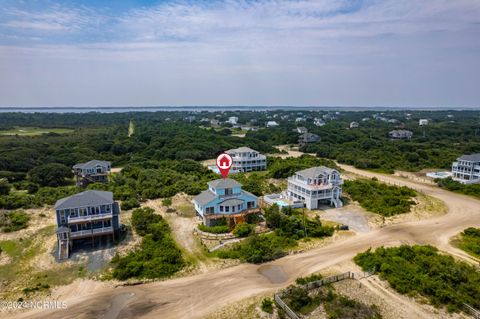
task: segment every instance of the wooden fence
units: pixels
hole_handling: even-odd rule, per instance
[[[463,305],[467,313],[471,314],[475,319],[480,319],[480,311],[465,303]]]
[[[351,272],[346,272],[341,274],[325,278],[302,285],[301,287],[308,291],[323,286],[323,285],[347,279],[353,279],[355,275]],[[274,295],[274,299],[278,306],[285,311],[286,314],[292,319],[300,319],[300,317],[281,299],[285,293],[291,290],[287,289],[281,292]]]

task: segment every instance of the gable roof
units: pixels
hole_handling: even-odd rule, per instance
[[[81,207],[90,206],[95,206],[109,204],[113,204],[113,193],[106,191],[89,190],[58,200],[55,205],[55,209],[65,209]]]
[[[329,168],[324,166],[317,166],[319,167],[314,167],[306,169],[296,172],[297,175],[301,175],[305,178],[316,178],[317,176],[326,174],[328,175],[334,172],[339,172],[334,169]]]
[[[94,168],[98,165],[107,167],[111,165],[111,162],[107,161],[97,160],[92,160],[85,163],[79,163],[73,166],[74,169],[90,169]]]
[[[228,178],[224,179],[219,179],[212,181],[208,183],[209,186],[216,189],[240,187],[242,186],[240,183],[232,179]]]
[[[198,195],[193,198],[193,201],[197,202],[200,206],[203,206],[207,204],[216,198],[216,194],[215,194],[209,190],[205,190]]]
[[[480,153],[474,153],[476,154],[464,155],[460,156],[458,159],[459,160],[475,162],[480,162]]]

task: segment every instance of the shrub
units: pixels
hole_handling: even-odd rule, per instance
[[[411,246],[403,245],[399,247],[386,248],[380,247],[374,251],[368,250],[355,256],[354,261],[365,270],[376,269],[379,273],[381,278],[386,279],[392,287],[400,293],[412,296],[420,295],[427,298],[433,306],[445,305],[449,311],[459,311],[464,302],[478,309],[480,305],[480,272],[474,267],[464,262],[455,260],[452,256],[439,254],[437,249],[431,246]]]
[[[164,198],[162,201],[162,205],[166,207],[168,207],[172,205],[172,199],[170,198]]]
[[[455,192],[480,198],[480,184],[463,184],[459,182],[455,181],[450,177],[443,179],[436,179],[437,185],[442,188]]]
[[[361,179],[357,179],[352,181],[346,179],[343,190],[350,195],[353,200],[358,201],[361,206],[367,210],[387,217],[409,212],[412,205],[414,205],[412,198],[416,196],[416,192],[413,190],[406,187],[392,186],[373,180]]]
[[[111,260],[115,267],[113,273],[113,277],[121,280],[125,280],[132,277],[141,278],[160,278],[169,277],[184,267],[186,263],[183,258],[181,251],[172,238],[170,232],[170,228],[167,223],[160,215],[156,214],[153,209],[149,208],[135,209],[132,214],[132,225],[137,233],[143,238],[139,249],[134,251],[123,257],[116,256]]]
[[[311,282],[317,281],[323,278],[323,276],[319,274],[313,274],[306,277],[300,277],[296,279],[296,284],[300,285],[304,285]]]
[[[273,233],[268,234],[253,235],[241,242],[235,244],[230,248],[221,249],[214,252],[219,258],[230,258],[239,259],[251,263],[261,263],[277,259],[286,255],[286,248],[292,247],[296,245],[296,243],[293,239],[280,236]]]
[[[140,205],[139,201],[135,198],[131,198],[126,200],[125,200],[121,202],[121,209],[124,210],[129,210],[131,209],[140,207]]]
[[[268,298],[264,298],[262,301],[261,305],[261,309],[266,312],[272,314],[273,312],[273,303],[272,299]]]
[[[12,212],[0,213],[0,229],[5,232],[11,232],[26,228],[30,219],[29,215],[22,211],[14,211]]]
[[[203,225],[205,224],[201,224],[198,226],[199,230],[210,233],[217,234],[227,233],[231,231],[230,230],[228,226],[226,225],[209,226]]]
[[[471,227],[466,229],[461,233],[459,247],[465,251],[469,253],[478,258],[480,258],[480,228],[475,228]]]
[[[0,195],[8,195],[10,192],[11,186],[6,178],[0,178]]]
[[[151,232],[149,228],[152,225],[163,221],[162,217],[154,212],[153,208],[146,207],[148,208],[143,208],[135,209],[132,213],[132,225],[136,232],[141,236],[143,236],[148,233]]]
[[[240,223],[239,225],[238,223],[232,232],[236,237],[246,237],[248,236],[254,232],[254,226],[247,223]]]

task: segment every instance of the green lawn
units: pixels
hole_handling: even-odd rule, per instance
[[[50,133],[64,134],[69,133],[74,131],[72,129],[60,128],[46,128],[24,127],[15,127],[14,129],[8,130],[0,130],[0,135],[12,135],[29,136],[33,136]]]

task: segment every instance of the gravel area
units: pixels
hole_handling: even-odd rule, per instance
[[[320,212],[320,218],[340,223],[346,225],[348,225],[350,230],[361,233],[365,233],[370,232],[371,228],[370,227],[367,219],[362,211],[356,210],[354,206],[348,204],[348,206],[336,209],[330,209]]]

